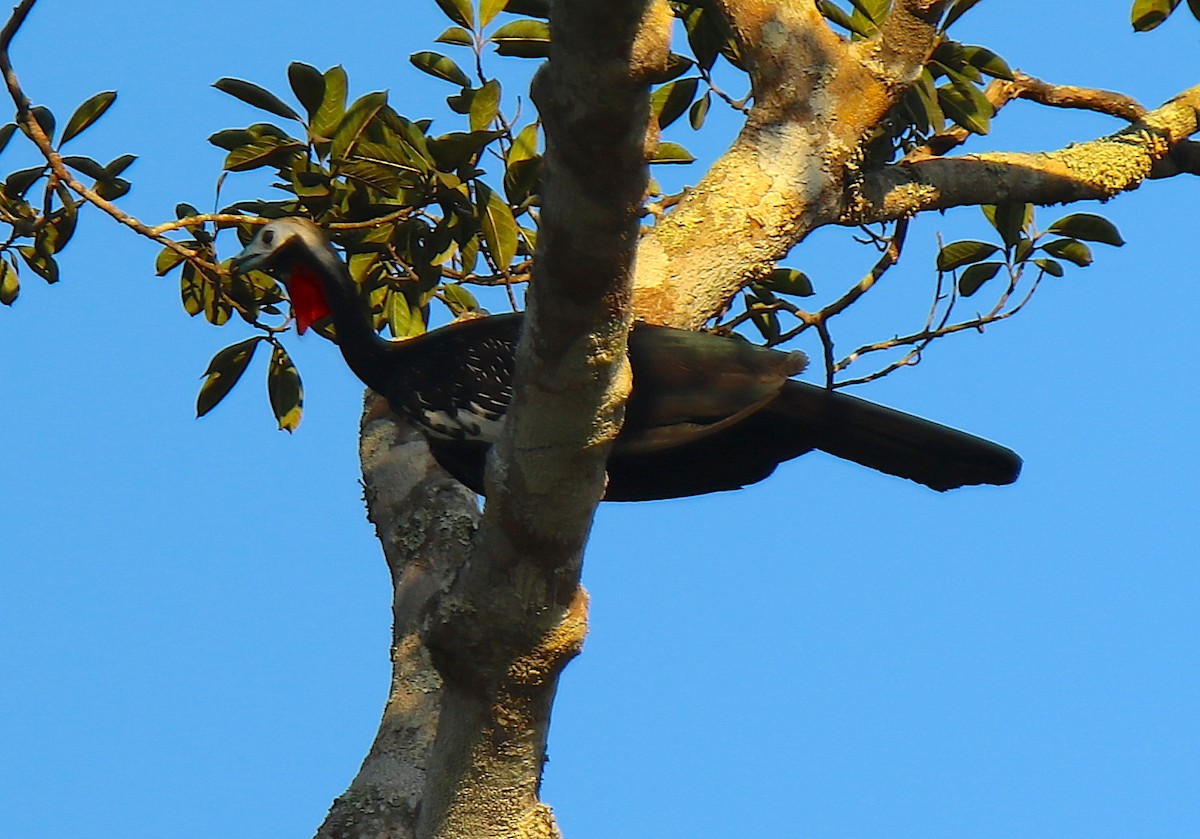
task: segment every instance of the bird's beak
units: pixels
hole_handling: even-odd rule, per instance
[[[232,258],[230,265],[231,274],[243,274],[253,270],[257,270],[264,261],[263,254],[257,253],[252,250],[252,246],[249,245]]]

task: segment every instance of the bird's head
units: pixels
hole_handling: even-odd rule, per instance
[[[260,228],[243,250],[231,260],[231,270],[235,273],[244,273],[255,270],[271,273],[283,282],[288,290],[299,333],[303,334],[314,322],[331,314],[324,281],[332,281],[331,277],[322,278],[322,273],[329,273],[325,265],[331,255],[336,260],[324,232],[314,223],[304,218],[290,217],[275,220]]]

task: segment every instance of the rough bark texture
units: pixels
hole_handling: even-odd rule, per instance
[[[419,465],[420,482],[405,474],[418,454],[407,451],[407,433],[369,407],[364,422],[363,466],[371,514],[385,544],[396,587],[392,688],[378,738],[352,787],[335,805],[319,837],[558,837],[552,812],[538,797],[550,712],[560,671],[581,648],[587,625],[587,598],[579,584],[583,550],[596,505],[603,493],[606,452],[619,429],[630,382],[625,352],[639,216],[647,178],[645,159],[649,77],[665,65],[671,16],[662,1],[626,0],[600,5],[581,0],[560,0],[554,7],[552,56],[535,81],[534,93],[547,133],[546,171],[538,255],[517,362],[516,394],[490,464],[487,508],[478,520],[470,500]]]
[[[582,557],[595,507],[603,493],[606,453],[619,428],[631,381],[625,356],[632,268],[647,177],[643,143],[649,116],[649,72],[665,65],[667,46],[661,10],[647,0],[622,0],[601,5],[582,0],[562,0],[554,5],[551,56],[534,81],[534,95],[547,134],[546,167],[538,251],[517,358],[514,397],[489,467],[487,504],[470,556],[436,610],[426,636],[445,683],[438,734],[429,758],[430,777],[418,824],[418,837],[555,836],[558,832],[548,809],[537,797],[552,702],[561,668],[581,649],[586,629],[586,597],[579,585]]]
[[[443,682],[421,637],[423,618],[435,596],[450,584],[468,549],[480,516],[475,496],[441,470],[431,456],[422,436],[391,413],[383,398],[368,392],[360,434],[360,450],[368,514],[382,544],[394,587],[393,612],[392,680],[378,735],[357,776],[346,793],[334,802],[327,820],[318,833],[319,839],[353,839],[357,837],[411,837],[425,788],[427,757],[437,731]]]
[[[847,208],[846,221],[863,222],[900,218],[922,211],[1008,200],[1048,204],[1094,199],[1106,200],[1123,191],[1136,188],[1191,135],[1200,129],[1200,86],[1192,88],[1117,133],[1055,151],[1039,153],[991,153],[949,158],[935,157],[889,166],[868,175],[854,205]]]
[[[837,219],[847,186],[858,178],[863,142],[895,102],[934,46],[934,28],[914,17],[901,33],[889,26],[878,38],[852,46],[831,31],[813,4],[726,1],[718,3],[727,16],[744,55],[748,55],[756,102],[739,137],[674,211],[644,239],[639,251],[635,308],[639,316],[653,322],[692,327],[701,325],[745,284],[768,273],[789,250],[815,228]]]

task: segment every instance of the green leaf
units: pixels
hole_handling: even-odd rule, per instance
[[[118,156],[111,161],[104,167],[106,175],[110,178],[114,178],[123,172],[137,159],[137,155],[127,154]]]
[[[11,197],[22,197],[36,181],[40,179],[46,172],[46,165],[20,170],[10,173],[5,180],[5,192]]]
[[[495,31],[489,39],[496,47],[497,53],[503,56],[534,58],[544,58],[549,56],[550,34],[549,24],[543,20],[521,19],[504,25]]]
[[[215,283],[208,277],[200,273],[192,263],[184,263],[180,281],[181,299],[185,311],[192,317],[203,313],[208,321],[216,325],[222,325],[228,320],[232,310],[228,302],[222,299]]]
[[[878,24],[886,15],[889,3],[878,0],[849,0],[854,9],[871,23]]]
[[[875,28],[866,24],[862,18],[856,19],[834,3],[829,0],[818,0],[816,5],[824,17],[838,26],[864,38],[870,37]]]
[[[55,131],[56,121],[52,112],[44,106],[36,106],[31,109],[31,114],[48,139],[53,140]]]
[[[349,156],[369,123],[387,103],[387,91],[378,91],[367,94],[360,98],[349,108],[333,136],[330,153],[333,158],[339,160]]]
[[[474,18],[471,0],[435,0],[440,9],[454,22],[468,29],[474,29]]]
[[[532,228],[520,227],[520,235],[524,245],[524,252],[532,256],[537,251],[538,229]]]
[[[472,162],[479,153],[488,145],[503,135],[503,131],[473,131],[471,132],[451,132],[429,140],[428,146],[442,172],[452,172]]]
[[[848,0],[854,9],[851,18],[854,24],[855,31],[865,31],[872,37],[878,33],[878,27],[877,22],[874,18],[868,4],[860,0]]]
[[[466,87],[470,85],[470,79],[462,69],[449,57],[433,51],[421,51],[410,55],[410,63],[418,69],[432,76]]]
[[[549,19],[550,13],[550,0],[509,0],[505,11],[511,14],[544,19]]]
[[[196,407],[197,417],[203,417],[219,404],[241,377],[249,364],[262,337],[256,336],[227,347],[219,351],[211,360],[205,372],[205,380],[198,395]]]
[[[111,180],[110,176],[106,168],[93,159],[82,156],[64,156],[62,159],[63,163],[73,169],[96,180]]]
[[[62,136],[60,146],[79,134],[98,120],[113,103],[117,96],[116,91],[105,91],[94,95],[79,106],[69,119]]]
[[[1011,81],[1014,77],[1011,69],[1005,60],[995,53],[981,46],[965,45],[962,49],[964,58],[974,67],[980,71],[992,77]]]
[[[407,297],[403,292],[393,290],[388,293],[385,299],[385,307],[384,312],[389,329],[394,337],[399,338],[411,337],[422,334],[425,330],[423,321],[419,309],[414,309]]]
[[[128,193],[131,188],[130,182],[121,178],[114,178],[98,182],[93,188],[97,194],[103,198],[110,201],[114,201]]]
[[[965,240],[951,243],[942,248],[937,257],[937,267],[939,271],[944,272],[950,271],[965,265],[982,261],[1000,250],[999,246],[981,241]]]
[[[953,5],[950,10],[943,25],[943,30],[947,29],[964,14],[981,1],[979,0],[958,0]]]
[[[449,283],[442,286],[440,290],[444,299],[452,314],[456,317],[464,313],[479,310],[479,305],[475,296],[462,285],[457,283]]]
[[[702,97],[694,102],[689,110],[689,123],[694,130],[700,130],[703,126],[710,108],[712,99],[711,92],[706,92]]]
[[[302,416],[303,394],[302,384],[297,370],[285,349],[281,345],[275,344],[268,369],[268,392],[270,404],[280,430],[292,432],[298,427]]]
[[[1149,31],[1155,28],[1167,19],[1179,3],[1179,0],[1135,0],[1131,10],[1131,20],[1134,30],[1140,32]]]
[[[996,275],[1002,266],[1000,262],[982,262],[969,266],[961,275],[959,279],[959,291],[964,296],[971,296],[985,283]]]
[[[35,240],[35,244],[42,253],[49,255],[61,252],[73,235],[76,227],[77,215],[73,206],[58,211],[51,217],[49,223],[44,227]]]
[[[19,279],[15,265],[11,264],[6,260],[0,259],[0,304],[11,306],[19,296]]]
[[[661,142],[648,163],[655,164],[686,164],[694,162],[695,158],[682,145],[672,142]]]
[[[476,190],[482,233],[493,262],[497,269],[504,271],[508,269],[516,255],[518,244],[518,227],[509,205],[484,183],[476,181]]]
[[[7,123],[0,127],[0,152],[4,151],[17,129],[17,125],[14,123]]]
[[[1014,262],[1019,263],[1027,261],[1034,250],[1034,243],[1028,238],[1023,236],[1017,241],[1014,253]]]
[[[481,131],[487,129],[498,116],[501,97],[501,84],[495,80],[489,80],[480,88],[473,95],[469,111],[469,123],[472,131]]]
[[[214,325],[219,326],[227,323],[232,314],[232,306],[223,294],[219,282],[208,276],[203,276],[201,282],[201,292],[205,318]]]
[[[915,127],[923,133],[930,131],[943,131],[945,123],[945,117],[937,100],[937,92],[935,83],[929,68],[925,67],[906,95],[905,102],[913,116]]]
[[[208,141],[212,144],[227,151],[231,151],[256,139],[255,135],[246,129],[225,129],[209,136]]]
[[[783,267],[774,269],[762,284],[771,291],[793,296],[808,297],[815,294],[811,281],[806,274],[796,269]]]
[[[223,167],[226,171],[248,171],[268,165],[281,166],[286,158],[297,154],[304,150],[304,144],[294,140],[288,141],[266,136],[235,149],[226,156]]]
[[[712,22],[712,14],[707,13],[703,7],[696,6],[684,11],[683,18],[689,45],[699,65],[706,70],[711,70],[720,54],[724,39],[719,27]]]
[[[666,67],[663,71],[650,74],[650,82],[655,85],[662,84],[675,80],[696,66],[696,62],[685,56],[672,52],[668,56]]]
[[[347,74],[340,64],[331,68],[324,73],[324,94],[319,108],[310,123],[310,134],[314,139],[320,152],[326,151],[329,147],[319,142],[318,137],[327,140],[332,137],[345,116],[346,108],[348,84]]]
[[[156,259],[155,264],[155,270],[156,276],[163,276],[184,262],[185,258],[174,250],[165,246]]]
[[[651,115],[656,118],[660,128],[665,128],[677,120],[689,108],[696,96],[700,79],[696,77],[689,77],[663,85],[653,92],[650,99]]]
[[[405,180],[399,177],[397,170],[375,161],[364,161],[355,159],[341,164],[339,170],[341,174],[348,178],[365,184],[388,195],[395,195],[406,187]],[[314,195],[320,195],[320,188],[312,190]]]
[[[302,122],[300,116],[289,106],[272,93],[257,85],[247,81],[235,78],[223,77],[213,84],[214,87],[252,106],[274,114],[281,117]]]
[[[1086,213],[1075,213],[1062,218],[1055,222],[1049,227],[1048,232],[1086,241],[1091,241],[1118,247],[1126,244],[1114,223],[1102,216]]]
[[[505,10],[507,4],[507,0],[480,0],[480,23],[481,27],[485,27],[493,21],[497,14]]]
[[[302,62],[297,61],[289,64],[287,71],[290,87],[304,109],[310,121],[314,118],[323,103],[325,92],[325,79],[323,75],[317,68]]]
[[[1039,258],[1032,261],[1043,271],[1055,277],[1062,277],[1065,272],[1063,266],[1056,260],[1045,258]]]
[[[781,329],[778,314],[775,310],[751,306],[750,311],[752,322],[766,340],[770,341],[778,339],[781,333]]]
[[[938,102],[945,115],[964,128],[976,134],[985,135],[990,131],[990,120],[994,113],[994,108],[979,88],[961,76],[950,71],[951,85],[937,88]]]
[[[1200,0],[1188,0],[1188,5],[1191,12],[1196,19],[1200,21]]]
[[[471,32],[460,26],[452,26],[443,31],[435,40],[437,42],[463,46],[473,46],[474,42],[474,37]]]
[[[16,249],[21,257],[34,272],[48,283],[52,284],[59,281],[59,268],[53,257],[40,251],[35,246],[21,246]]]
[[[508,166],[538,157],[538,138],[539,124],[535,122],[524,127],[515,137],[507,155],[506,162]]]
[[[1067,260],[1081,267],[1086,267],[1094,261],[1090,248],[1082,242],[1074,239],[1065,238],[1053,241],[1040,246],[1042,250],[1052,256]]]
[[[1032,222],[1033,204],[1009,201],[996,205],[983,205],[981,209],[992,225],[1000,234],[1006,246],[1010,247],[1016,244],[1020,238],[1020,234]]]
[[[516,161],[506,167],[504,175],[504,188],[511,205],[520,207],[518,215],[526,209],[525,202],[533,199],[539,191],[544,164],[542,157],[534,158]]]

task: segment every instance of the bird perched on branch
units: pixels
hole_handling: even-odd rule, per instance
[[[640,323],[630,333],[629,354],[634,383],[624,423],[610,453],[605,501],[636,501],[682,497],[740,488],[764,479],[781,463],[817,449],[877,470],[916,481],[939,491],[975,484],[1009,484],[1016,479],[1022,462],[1014,452],[990,441],[905,413],[789,378],[805,367],[805,355],[759,348],[739,340]],[[511,314],[460,321],[409,340],[391,342],[376,333],[356,283],[320,228],[304,218],[283,218],[263,226],[233,262],[234,271],[265,270],[277,275],[286,285],[300,332],[323,317],[331,317],[341,352],[353,372],[424,433],[438,462],[464,485],[481,494],[487,451],[497,438],[512,395],[513,369],[522,316]]]

